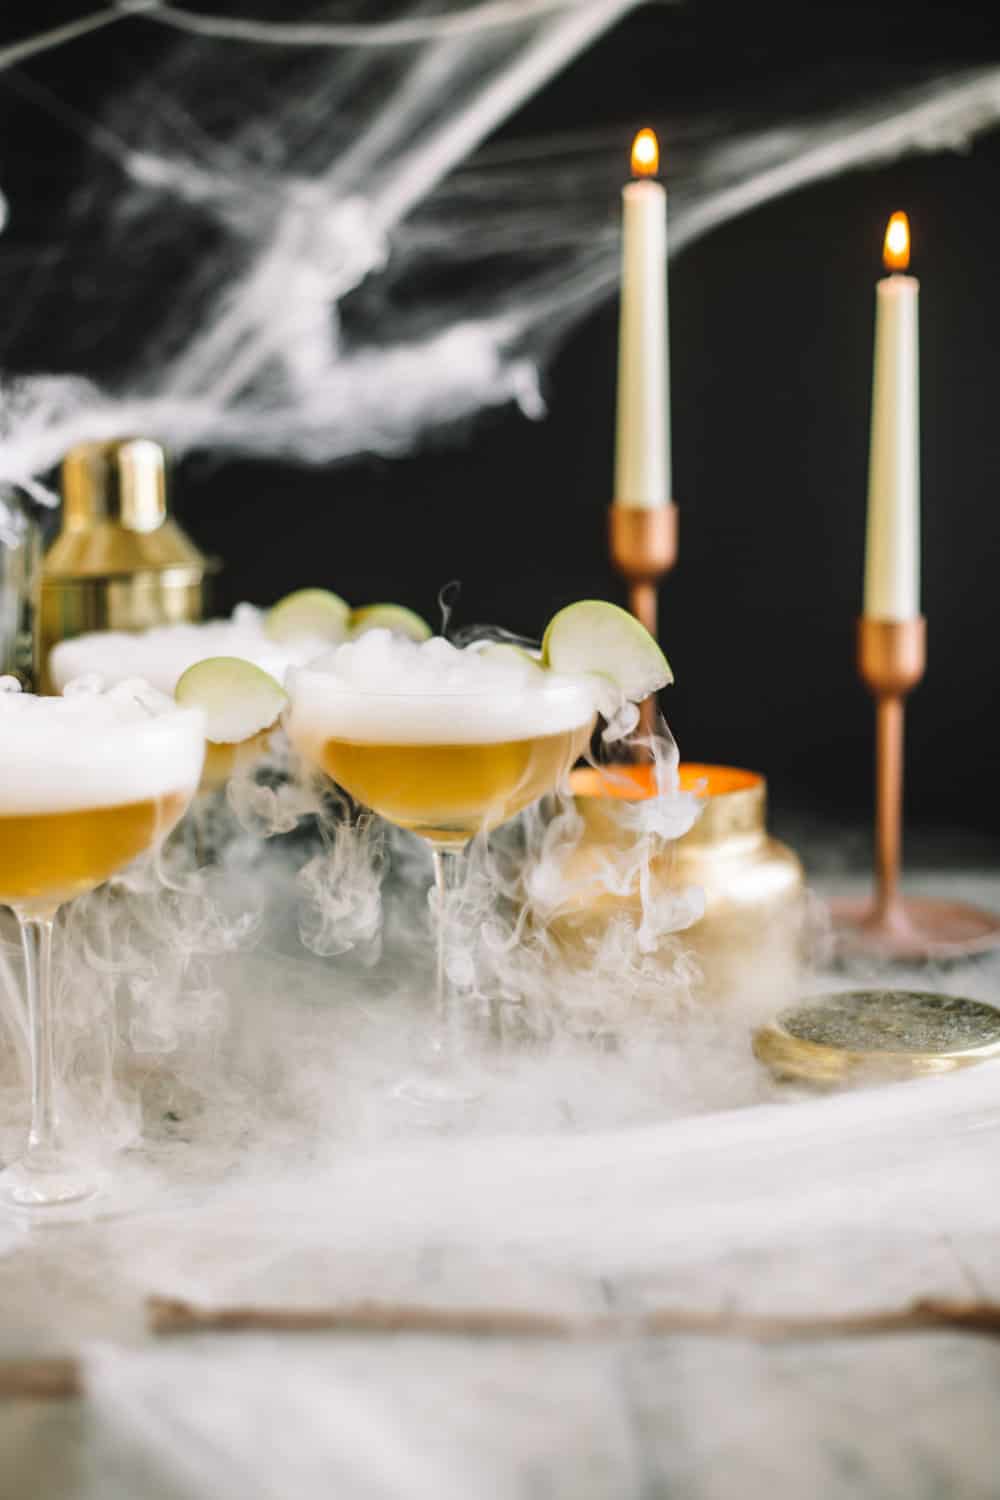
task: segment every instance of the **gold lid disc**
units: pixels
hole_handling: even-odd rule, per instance
[[[753,1053],[778,1076],[822,1084],[855,1081],[875,1077],[910,1077],[944,1072],[1000,1056],[1000,1009],[977,1000],[929,992],[884,989],[848,991],[819,997],[783,1012],[753,1035]]]

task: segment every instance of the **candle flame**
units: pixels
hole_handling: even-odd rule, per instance
[[[894,212],[890,218],[885,235],[883,256],[885,267],[891,271],[903,271],[908,268],[910,256],[910,234],[908,216],[903,212]]]
[[[659,165],[659,150],[657,138],[652,129],[644,128],[636,136],[632,146],[631,159],[631,170],[635,177],[656,176]]]

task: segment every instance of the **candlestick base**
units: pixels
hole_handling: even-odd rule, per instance
[[[964,903],[917,897],[900,899],[888,909],[880,909],[868,899],[837,899],[830,904],[837,947],[843,956],[864,955],[898,963],[957,960],[1000,949],[1000,915]]]

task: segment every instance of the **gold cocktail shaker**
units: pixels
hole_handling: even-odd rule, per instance
[[[33,689],[36,679],[36,626],[39,586],[41,535],[32,502],[16,485],[0,486],[0,676],[14,676],[24,688]]]
[[[78,444],[67,453],[62,466],[62,528],[44,557],[39,616],[39,664],[45,688],[48,654],[57,642],[94,630],[139,630],[155,625],[193,621],[202,618],[206,577],[215,567],[167,514],[164,451],[155,441],[137,438]]]

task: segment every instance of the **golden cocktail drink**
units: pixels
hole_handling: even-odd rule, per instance
[[[184,791],[117,805],[68,810],[18,813],[0,811],[0,903],[26,912],[36,908],[45,911],[101,884],[166,835],[187,808],[190,792]]]
[[[410,672],[411,691],[391,691],[357,685],[341,673],[316,664],[289,674],[292,707],[287,723],[288,734],[302,754],[360,803],[438,846],[459,849],[478,833],[494,828],[555,788],[587,747],[595,715],[591,685],[545,672],[533,665],[478,666],[478,653],[448,647],[458,661],[450,690],[442,690],[439,672]],[[433,641],[422,647],[400,642],[393,649],[419,663],[421,653],[445,642]],[[360,644],[335,652],[330,661],[351,661]]]
[[[487,743],[374,743],[339,737],[326,738],[319,747],[318,762],[329,777],[356,799],[390,821],[439,845],[462,847],[473,835],[500,825],[553,789],[586,748],[590,731],[590,718],[583,725],[554,733]]]
[[[43,1208],[88,1196],[94,1186],[80,1174],[61,1145],[55,1099],[52,1022],[51,961],[53,926],[57,910],[65,901],[96,887],[160,841],[182,815],[196,789],[204,755],[204,717],[199,711],[183,710],[142,684],[129,683],[107,694],[81,692],[65,698],[42,698],[0,690],[0,904],[11,906],[20,924],[26,969],[32,1077],[32,1120],[27,1149],[20,1161],[0,1175],[0,1189],[7,1201],[18,1208]]]
[[[448,1053],[453,1043],[456,1010],[447,997],[444,909],[452,878],[450,870],[471,838],[494,828],[557,787],[586,748],[595,719],[594,683],[546,671],[521,652],[458,649],[438,637],[421,644],[379,640],[375,631],[370,638],[341,647],[324,660],[288,674],[291,708],[285,725],[296,749],[358,802],[425,839],[432,847],[438,896],[438,1053]]]

